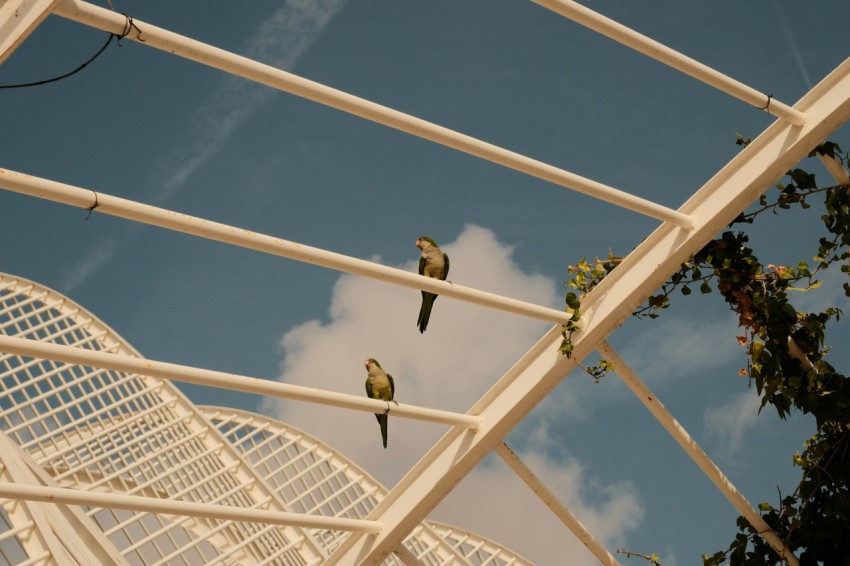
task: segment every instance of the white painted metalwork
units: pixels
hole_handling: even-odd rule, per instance
[[[616,373],[688,455],[751,525],[792,565],[798,564],[797,559],[786,550],[783,543],[759,514],[695,441],[649,389],[637,375],[605,340],[597,346],[598,351],[605,359],[613,364]]]
[[[62,295],[21,278],[0,273],[0,497],[4,511],[0,518],[0,565],[52,560],[69,548],[78,564],[145,564],[197,563],[316,564],[323,561],[349,529],[377,533],[381,524],[365,518],[388,491],[354,463],[306,433],[260,415],[226,409],[193,407],[169,382],[136,371],[173,373],[205,371],[146,361],[101,321]],[[389,557],[386,564],[531,565],[526,559],[486,539],[456,527],[442,527],[476,541],[488,541],[470,558],[455,548],[455,543],[425,521],[393,551],[402,558]],[[461,427],[477,424],[477,419],[453,419]],[[60,546],[54,526],[65,524]],[[44,355],[65,352],[66,362]],[[106,358],[108,368],[94,367]]]
[[[317,439],[285,423],[259,415],[222,407],[199,407],[209,419],[255,468],[267,483],[271,485],[292,511],[334,517],[364,519],[386,496],[387,490],[359,466]],[[479,535],[457,527],[425,520],[403,540],[404,547],[422,564],[520,565],[532,564],[519,555]],[[337,547],[346,533],[324,529],[313,534],[330,551]]]
[[[0,427],[37,466],[56,478],[57,487],[102,492],[177,500],[192,504],[219,503],[225,505],[282,512],[289,511],[236,452],[180,392],[168,382],[135,374],[7,354],[0,355]],[[92,503],[86,514],[119,550],[131,548],[124,557],[129,563],[148,564],[168,555],[178,546],[189,545],[183,555],[186,560],[208,562],[235,545],[251,539],[224,562],[254,562],[288,547],[292,540],[303,540],[298,548],[291,548],[279,558],[289,564],[306,564],[321,561],[323,553],[305,530],[287,525],[265,530],[255,523],[200,517],[177,524],[165,514],[101,508]],[[65,297],[29,281],[4,275],[0,275],[0,334],[34,340],[42,340],[94,351],[114,351],[126,356],[139,355],[102,322]],[[140,546],[133,545],[153,532],[160,533]],[[6,464],[7,453],[0,456]]]
[[[0,168],[0,188],[86,209],[96,206],[99,212],[271,254],[421,290],[430,291],[445,296],[541,320],[566,323],[571,317],[562,311],[435,279],[398,269],[258,233],[248,230],[203,219],[117,197]]]
[[[604,566],[617,566],[620,564],[601,543],[597,541],[580,521],[543,483],[522,461],[506,443],[502,442],[496,446],[494,450],[503,460],[554,513],[591,552]]]
[[[575,359],[583,359],[694,253],[700,249],[719,231],[850,116],[850,63],[848,59],[798,102],[797,108],[810,118],[802,128],[777,120],[701,188],[681,208],[696,220],[696,226],[689,232],[668,224],[663,225],[646,239],[583,300],[582,331],[573,335],[574,359],[567,359],[558,352],[561,341],[561,327],[553,328],[507,372],[468,413],[484,416],[482,428],[475,435],[452,428],[395,487],[369,518],[383,520],[384,528],[376,537],[349,536],[329,560],[331,564],[376,563],[464,477],[501,441],[520,420],[575,368]],[[778,552],[793,559],[783,547]]]
[[[826,156],[819,156],[821,161],[839,185],[840,184],[850,184],[850,175],[841,162],[834,158]]]
[[[209,563],[408,563],[476,563],[483,548],[490,564],[508,552],[479,537],[425,521],[426,514],[490,452],[496,449],[528,484],[542,487],[502,443],[513,427],[595,348],[609,349],[604,339],[681,264],[850,116],[850,60],[846,61],[791,108],[569,0],[534,1],[781,118],[756,139],[676,211],[488,143],[144,23],[128,26],[126,17],[78,0],[57,0],[53,13],[228,72],[335,108],[590,195],[663,221],[582,303],[582,329],[573,335],[574,359],[558,354],[565,313],[430,279],[305,246],[35,177],[0,169],[0,187],[130,219],[558,323],[467,412],[480,425],[474,430],[457,423],[389,493],[353,464],[309,436],[262,417],[217,408],[205,416],[167,381],[127,368],[86,366],[139,355],[101,322],[64,297],[27,281],[0,274],[0,334],[90,351],[77,365],[11,353],[0,356],[0,429],[21,449],[2,451],[0,458],[4,494],[32,498],[48,496],[101,498],[100,505],[71,516],[66,505],[47,505],[33,501],[5,502],[0,523],[0,556],[12,552],[25,556],[24,564],[51,559],[63,563],[65,553],[45,529],[47,508],[63,509],[50,520],[95,522],[103,532],[93,548],[116,547],[126,562],[167,564],[172,558]],[[336,529],[253,523],[208,515],[178,518],[153,512],[161,506],[123,510],[105,507],[111,493],[128,502],[142,496],[194,507],[214,504],[278,514],[292,512],[359,521],[377,534],[343,533]],[[20,8],[32,21],[0,27],[0,57],[8,56],[49,10],[48,1],[6,0],[0,8]],[[741,511],[790,565],[798,561],[754,514]],[[842,182],[848,173],[827,159],[827,169]],[[671,432],[681,443],[683,431],[673,426]],[[720,473],[718,486],[727,489]]]
[[[22,504],[11,502],[4,505],[10,520],[5,523],[11,527],[13,523],[19,525],[2,534],[5,542],[0,543],[0,549],[11,547],[18,559],[12,562],[5,549],[1,552],[6,564],[31,561],[35,563],[52,558],[58,563],[66,563],[111,566],[126,566],[126,562],[114,546],[79,509],[40,503]],[[55,484],[44,471],[34,464],[4,433],[0,432],[0,454],[2,454],[3,472],[0,477],[16,486],[22,485],[55,488]],[[74,537],[66,536],[69,532],[75,533]],[[66,556],[69,560],[63,561]]]
[[[0,65],[8,57],[51,12],[58,0],[4,0],[0,5]]]
[[[127,38],[139,41],[144,45],[165,51],[280,90],[296,95],[481,158],[657,219],[672,222],[685,227],[693,225],[691,219],[684,214],[597,182],[469,136],[306,79],[298,76],[134,19],[134,24],[128,31],[126,16],[79,0],[60,0],[53,12],[57,15],[116,34],[128,33]]]
[[[35,357],[98,368],[125,372],[206,386],[315,403],[372,413],[387,412],[394,416],[459,426],[475,430],[480,426],[481,417],[397,403],[390,403],[363,397],[256,378],[109,353],[104,353],[86,349],[0,335],[0,352],[12,353],[24,356]]]
[[[0,497],[8,499],[62,503],[114,509],[120,509],[223,520],[252,522],[286,526],[290,525],[309,528],[322,528],[345,531],[376,533],[381,529],[380,523],[375,521],[339,518],[312,517],[308,514],[300,514],[230,505],[221,505],[139,496],[131,496],[107,492],[105,493],[66,488],[39,486],[22,483],[0,482]]]
[[[533,2],[625,45],[647,56],[714,87],[770,114],[776,115],[794,125],[804,125],[807,116],[802,112],[748,86],[670,48],[571,0],[532,0]]]

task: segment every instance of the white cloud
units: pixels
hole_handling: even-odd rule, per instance
[[[663,313],[661,318],[656,321],[641,321],[642,331],[629,336],[631,340],[621,353],[624,360],[647,383],[690,377],[688,370],[682,368],[698,368],[703,371],[719,367],[738,357],[745,363],[735,336],[740,333],[733,314],[718,318],[707,316],[696,319],[692,314],[679,319]]]
[[[787,19],[781,0],[774,0],[774,4],[781,26],[782,30],[804,82],[808,89],[812,88],[813,84],[802,54],[793,32],[792,28]]]
[[[282,381],[365,396],[363,359],[374,357],[394,376],[398,401],[428,407],[465,412],[549,328],[548,324],[441,297],[436,302],[428,330],[421,335],[415,325],[420,302],[419,292],[343,274],[334,286],[328,323],[312,320],[292,329],[283,338]],[[570,544],[571,534],[506,466],[481,465],[472,472],[440,513],[441,519],[489,536],[526,555],[531,547],[542,564],[546,555],[563,556],[564,548],[574,548],[577,556],[590,556],[581,543]],[[370,414],[326,408],[315,405],[271,399],[264,401],[262,411],[311,433],[346,454],[391,489],[445,431],[443,426],[390,417],[388,449],[382,449],[378,425]],[[576,512],[596,536],[611,542],[636,523],[641,513],[634,494],[628,485],[594,486],[578,463],[554,460],[542,453],[551,452],[545,428],[541,427],[529,436],[533,451],[522,456],[563,500],[576,506]],[[500,244],[490,230],[468,225],[455,242],[442,246],[451,258],[450,281],[551,307],[561,301],[558,285],[544,276],[523,273],[511,258],[513,249]],[[496,515],[482,505],[462,504],[488,493],[509,511]],[[596,507],[586,503],[581,494],[588,486],[605,501]],[[528,515],[510,512],[513,504],[519,508],[535,510]],[[515,544],[502,537],[513,528]],[[413,272],[416,259],[400,267]]]
[[[219,86],[203,104],[198,107],[191,119],[192,127],[188,149],[178,149],[167,162],[156,169],[154,185],[164,186],[159,200],[166,201],[177,191],[182,188],[188,178],[221,151],[233,132],[260,109],[275,91],[270,88],[235,76],[225,75]],[[247,41],[243,54],[249,58],[283,69],[291,68],[315,41],[335,14],[346,4],[347,0],[289,0],[286,4],[270,15]]]
[[[540,566],[568,564],[575,566],[596,565],[600,563],[588,549],[529,488],[522,480],[499,459],[480,466],[446,498],[434,514],[435,518],[456,523],[509,547]],[[528,450],[518,454],[525,464],[573,515],[587,528],[588,532],[612,554],[624,541],[624,532],[638,527],[644,513],[632,484],[625,482],[603,486],[587,474],[583,466],[576,461],[558,460],[545,455],[544,445],[532,440]],[[531,435],[534,440],[547,435],[542,427]]]
[[[89,249],[85,257],[63,272],[63,284],[62,289],[66,294],[77,288],[103,266],[111,260],[116,251],[116,239],[109,239],[100,242],[95,246]]]
[[[349,275],[342,275],[333,287],[328,324],[311,320],[289,331],[281,341],[283,352],[282,381],[365,396],[363,360],[374,356],[395,379],[397,401],[416,405],[464,412],[549,328],[548,324],[442,297],[437,298],[427,332],[420,335],[416,323],[421,297],[420,292]],[[265,407],[286,421],[303,428],[351,455],[390,486],[446,431],[443,426],[390,418],[388,451],[382,448],[377,424],[371,415],[270,399]],[[490,230],[468,225],[456,242],[442,246],[451,259],[450,281],[549,306],[557,301],[556,286],[549,278],[522,273],[510,258],[512,250],[499,244]],[[411,239],[411,261],[400,268],[415,272],[418,256]]]
[[[745,434],[755,425],[761,400],[755,391],[748,389],[730,398],[728,402],[722,405],[708,408],[704,415],[705,426],[709,436],[723,443],[719,450],[726,456],[734,456],[742,451]]]

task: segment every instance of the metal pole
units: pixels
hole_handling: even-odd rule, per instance
[[[798,566],[798,560],[752,506],[699,446],[695,441],[634,372],[606,341],[601,341],[596,350],[607,360],[614,364],[614,370],[659,422],[733,505],[746,519],[766,542],[772,546],[776,552],[792,566]]]
[[[806,119],[805,114],[781,102],[670,48],[571,0],[531,0],[539,5],[559,14],[631,48],[647,56],[667,65],[758,108],[798,126],[804,124]]]
[[[0,188],[99,212],[279,256],[421,290],[549,322],[566,323],[571,316],[562,311],[435,279],[398,269],[281,239],[236,227],[207,220],[77,187],[0,168]]]
[[[382,525],[380,521],[318,516],[262,509],[249,508],[118,494],[14,483],[0,482],[0,498],[121,509],[173,515],[201,517],[222,520],[240,521],[320,529],[351,531],[376,534],[381,531]]]
[[[102,368],[207,386],[290,399],[373,413],[388,412],[394,416],[446,424],[476,430],[481,424],[482,417],[383,401],[262,379],[150,360],[33,340],[0,335],[0,351],[25,356],[55,360],[84,366]]]
[[[657,219],[688,228],[694,224],[689,216],[663,206],[469,136],[275,68],[134,19],[131,27],[126,16],[79,0],[61,0],[54,10],[54,14],[115,34],[122,34],[129,29],[128,38],[144,44],[313,101],[507,167]]]
[[[823,155],[819,155],[820,160],[825,167],[839,184],[850,184],[850,176],[840,161],[832,157]]]
[[[573,533],[593,554],[604,566],[619,566],[619,562],[600,544],[580,521],[535,475],[505,442],[496,445],[494,450],[505,462]]]

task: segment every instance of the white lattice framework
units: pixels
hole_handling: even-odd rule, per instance
[[[360,519],[366,518],[386,496],[387,490],[364,470],[317,439],[285,423],[252,413],[219,407],[201,407],[212,423],[231,442],[284,501],[290,510],[301,513]],[[453,562],[464,563],[463,559],[474,565],[516,565],[529,564],[522,557],[484,537],[460,528],[432,521],[423,521],[403,543],[424,564],[444,564],[449,556]],[[333,550],[345,532],[328,529],[313,534],[323,547]]]
[[[0,445],[1,481],[221,505],[292,512],[336,518],[364,519],[386,495],[386,489],[344,456],[308,434],[261,415],[221,408],[197,408],[168,381],[146,376],[5,353],[0,358]],[[101,562],[138,564],[314,564],[325,560],[336,547],[344,530],[314,529],[97,507],[92,506],[74,517],[73,528],[97,539]],[[134,357],[139,354],[106,325],[66,297],[24,279],[0,273],[0,335]],[[530,564],[526,560],[487,539],[461,529],[425,522],[403,542],[409,551],[422,564]],[[31,501],[7,501],[0,527],[0,563],[15,564],[56,560],[55,550],[38,536],[51,530],[39,516],[45,506]],[[386,564],[403,563],[392,556]]]
[[[5,375],[14,375],[3,427],[34,465],[23,469],[6,466],[0,496],[31,502],[49,496],[60,502],[85,502],[84,496],[68,491],[48,491],[48,484],[75,485],[92,495],[96,491],[224,504],[233,508],[233,520],[223,520],[221,506],[172,508],[180,517],[176,532],[148,512],[131,511],[153,503],[99,494],[96,501],[130,510],[119,513],[88,510],[88,518],[100,521],[108,538],[133,529],[139,534],[128,543],[137,557],[161,533],[168,530],[175,557],[193,536],[208,541],[195,552],[227,548],[221,561],[268,557],[268,552],[303,554],[332,564],[379,563],[395,552],[404,563],[430,563],[427,552],[443,550],[470,556],[482,548],[491,560],[499,551],[483,539],[425,520],[427,515],[487,454],[495,451],[587,546],[604,565],[615,561],[502,441],[515,425],[595,348],[617,362],[618,373],[725,496],[790,565],[798,562],[750,505],[604,340],[625,318],[695,252],[850,117],[850,60],[844,62],[793,106],[782,103],[569,0],[534,0],[539,4],[775,116],[777,120],[676,210],[671,209],[491,144],[140,21],[76,0],[6,0],[0,7],[0,62],[47,16],[52,13],[438,143],[657,219],[661,224],[582,301],[582,329],[573,335],[574,357],[560,356],[561,326],[570,316],[563,312],[435,280],[353,258],[70,185],[0,169],[0,186],[6,189],[169,229],[545,320],[556,324],[463,415],[401,405],[394,413],[400,417],[425,418],[450,425],[448,431],[391,491],[385,494],[375,482],[318,442],[269,420],[224,409],[197,410],[163,380],[181,380],[374,412],[375,407],[331,392],[260,385],[248,378],[153,361],[139,362],[135,353],[111,334],[113,343],[73,333],[82,323],[68,317],[69,337],[51,346],[44,342],[66,334],[49,316],[29,325],[7,324],[17,337],[0,339],[0,349],[12,363]],[[5,521],[11,526],[5,541],[43,538],[42,549],[56,559],[56,542],[39,530],[39,516],[48,506],[9,503]],[[263,468],[264,459],[283,451],[288,442],[299,449],[306,467],[292,474]],[[198,485],[161,467],[160,454],[169,453],[163,438],[188,448],[176,458],[198,472]],[[58,383],[56,393],[34,386],[55,380],[61,366],[85,376]],[[106,469],[90,469],[87,457],[108,453]],[[848,173],[835,161],[826,161],[827,169],[843,183]],[[86,520],[58,505],[65,525]],[[273,509],[277,514],[251,514],[235,508]],[[269,430],[296,437],[281,443]],[[47,487],[42,490],[14,487],[35,482]],[[128,382],[117,379],[115,371],[130,371]],[[119,471],[124,465],[134,470],[127,478]],[[87,536],[96,543],[101,535],[92,530]],[[351,492],[354,483],[371,493]]]

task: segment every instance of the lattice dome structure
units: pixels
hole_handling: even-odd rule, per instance
[[[15,355],[3,355],[0,377],[0,418],[2,422],[2,481],[171,500],[300,513],[333,518],[365,519],[388,491],[344,455],[302,431],[262,415],[218,407],[196,407],[169,381],[142,375]],[[338,546],[344,531],[175,515],[86,505],[81,512],[56,513],[52,505],[27,500],[6,502],[0,527],[0,556],[4,564],[68,563],[62,554],[69,553],[76,564],[318,564]],[[1,335],[135,357],[140,355],[108,326],[66,297],[25,279],[0,273],[0,325]],[[530,562],[484,537],[453,526],[425,520],[405,539],[405,547],[423,564],[467,564],[522,565]],[[393,556],[386,564],[403,563]]]
[[[619,563],[504,442],[509,433],[594,350],[613,363],[619,377],[778,556],[792,566],[800,561],[606,340],[608,336],[690,258],[850,117],[850,60],[846,60],[792,106],[777,100],[570,0],[535,0],[538,4],[702,82],[776,118],[773,122],[675,210],[504,148],[82,0],[6,0],[0,3],[0,64],[50,15],[55,15],[214,69],[313,101],[618,206],[656,221],[658,225],[582,300],[580,327],[571,335],[572,357],[560,354],[564,325],[574,322],[571,313],[440,280],[109,194],[109,188],[89,188],[0,168],[0,188],[86,210],[373,279],[551,323],[551,329],[463,413],[382,401],[143,358],[111,329],[66,296],[14,275],[0,275],[0,463],[0,556],[7,564],[527,564],[524,558],[486,538],[427,518],[437,505],[489,454],[498,454],[603,565]],[[194,406],[172,380],[371,413],[391,412],[394,416],[443,424],[449,429],[395,486],[386,490],[354,462],[316,438],[266,416],[227,408]],[[838,183],[850,183],[847,171],[837,159],[819,157]]]

